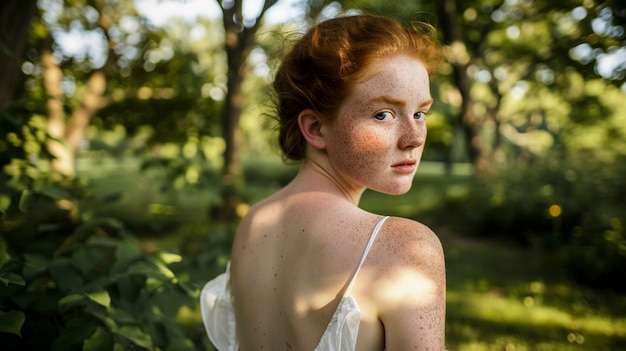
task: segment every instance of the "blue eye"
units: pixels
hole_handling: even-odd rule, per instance
[[[393,117],[391,113],[387,111],[383,111],[378,113],[374,116],[376,119],[381,121],[386,120]]]
[[[425,119],[426,115],[426,113],[422,111],[415,113],[413,117],[415,118],[413,119],[417,119],[420,120]]]

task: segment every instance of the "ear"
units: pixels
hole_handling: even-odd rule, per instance
[[[301,112],[298,116],[298,121],[299,127],[305,139],[310,145],[316,149],[325,149],[325,142],[323,134],[321,130],[322,126],[321,118],[318,113],[310,109],[308,109]]]

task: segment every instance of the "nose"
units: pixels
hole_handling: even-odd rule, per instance
[[[425,142],[427,133],[427,129],[424,121],[418,121],[411,118],[407,123],[403,123],[399,128],[400,136],[398,140],[398,145],[400,149],[404,149],[415,148],[422,146]]]

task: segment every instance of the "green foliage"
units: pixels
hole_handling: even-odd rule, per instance
[[[24,151],[23,144],[16,144],[21,147],[9,148],[0,181],[1,234],[0,239],[0,343],[4,350],[30,350],[41,349],[64,350],[192,350],[208,347],[197,316],[199,289],[187,279],[183,279],[172,270],[183,261],[181,255],[171,250],[144,250],[122,222],[115,219],[95,216],[88,218],[82,216],[77,204],[86,194],[83,184],[60,179],[53,173],[45,170],[45,162],[36,162],[38,154]]]
[[[626,211],[623,201],[626,197],[626,182],[622,176],[626,170],[623,161],[608,164],[580,155],[578,159],[567,162],[554,161],[534,164],[529,167],[505,170],[493,177],[477,179],[469,191],[460,196],[448,198],[447,206],[457,223],[463,223],[463,230],[479,237],[502,238],[546,251],[560,254],[563,264],[574,279],[591,286],[626,291],[626,272],[622,269],[626,261],[626,238],[624,230]]]
[[[46,349],[49,344],[60,350],[77,349],[89,350],[114,349],[192,349],[196,347],[178,317],[184,307],[190,310],[195,307],[198,291],[192,284],[179,280],[169,267],[181,260],[181,255],[163,250],[145,254],[119,221],[112,219],[101,219],[79,225],[61,241],[57,236],[64,236],[70,228],[53,223],[45,223],[63,230],[32,233],[32,225],[14,228],[5,235],[10,258],[2,263],[2,281],[6,287],[1,297],[2,315],[2,344],[12,349]],[[55,250],[42,250],[36,241],[54,241],[61,245],[45,245]],[[17,244],[25,236],[30,236],[31,240]],[[41,327],[46,329],[45,335],[41,335]]]

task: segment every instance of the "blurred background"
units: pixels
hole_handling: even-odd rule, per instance
[[[445,61],[431,81],[435,102],[428,120],[429,134],[423,160],[410,193],[397,198],[366,191],[361,206],[377,213],[409,217],[426,223],[441,237],[446,255],[448,276],[447,349],[460,351],[583,350],[626,350],[626,4],[617,0],[444,0],[438,1],[212,0],[3,0],[0,4],[0,331],[2,350],[213,350],[201,324],[198,297],[202,284],[224,270],[237,223],[251,205],[288,183],[299,168],[283,163],[278,150],[268,86],[280,58],[298,36],[320,20],[363,12],[389,15],[408,25],[426,21],[435,26],[446,53]]]

